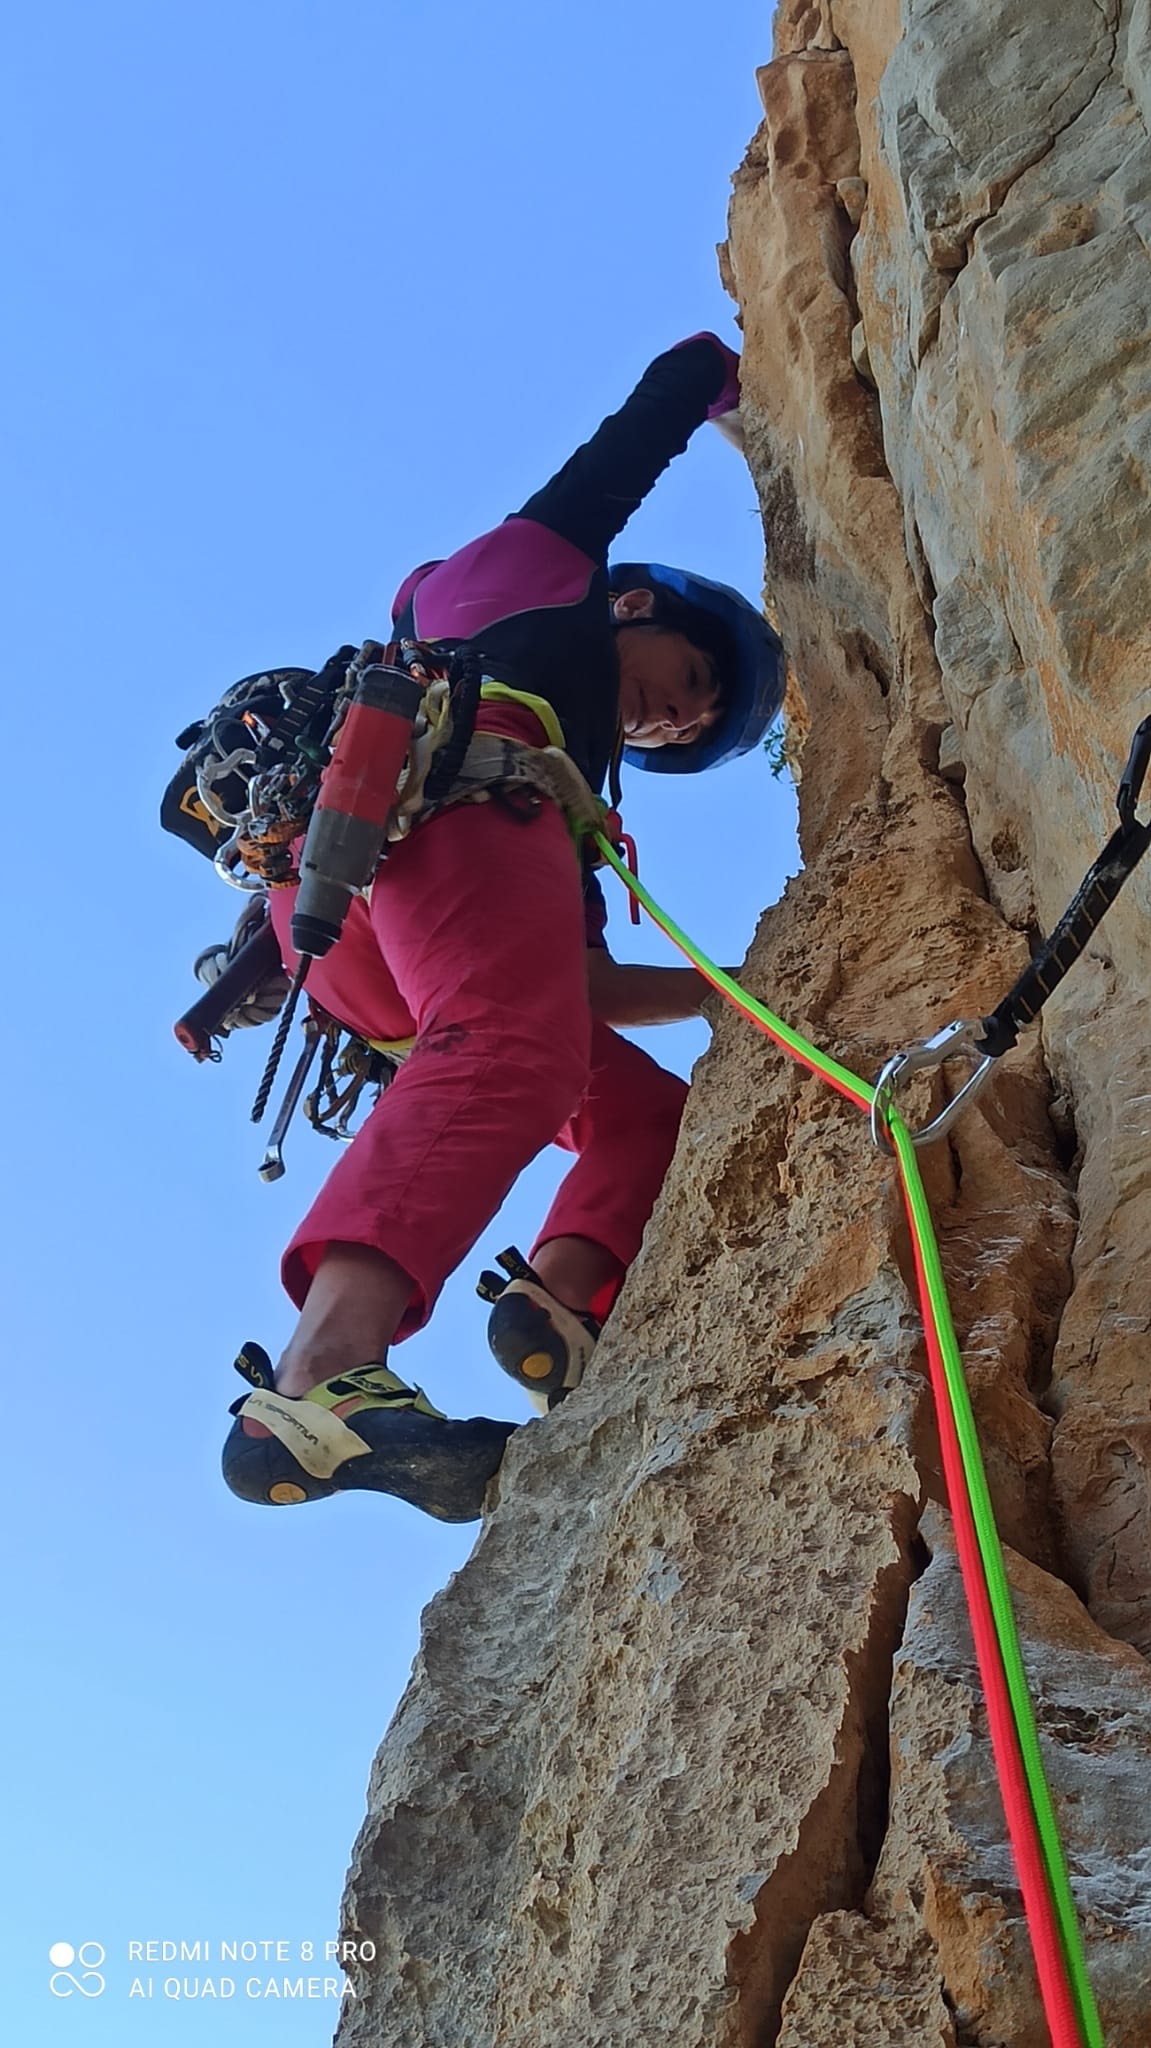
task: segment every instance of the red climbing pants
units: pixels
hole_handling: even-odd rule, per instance
[[[586,941],[579,866],[563,816],[550,801],[526,824],[495,802],[450,807],[391,850],[367,902],[355,898],[338,945],[309,971],[308,991],[360,1035],[389,1041],[416,1034],[416,1045],[327,1181],[284,1255],[283,1279],[291,1299],[300,1307],[326,1248],[333,1243],[369,1245],[388,1255],[413,1279],[413,1293],[397,1336],[408,1336],[427,1321],[444,1281],[469,1251],[530,1159],[552,1140],[578,1155],[536,1241],[579,1234],[610,1250],[623,1273],[634,1257],[671,1156],[686,1090],[684,1084],[590,1015],[586,974]],[[295,891],[276,890],[270,901],[286,965],[294,966],[288,930]]]

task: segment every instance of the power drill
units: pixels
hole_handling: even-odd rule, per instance
[[[300,885],[291,920],[292,947],[300,956],[322,958],[338,940],[351,897],[370,882],[378,864],[423,692],[422,684],[402,669],[375,664],[364,669],[337,736],[332,757],[324,771],[300,858]]]
[[[337,734],[331,759],[325,767],[300,856],[300,885],[291,920],[291,940],[300,960],[252,1111],[253,1122],[261,1120],[310,962],[326,955],[338,940],[351,898],[371,881],[380,859],[424,686],[406,671],[380,663],[364,668]]]

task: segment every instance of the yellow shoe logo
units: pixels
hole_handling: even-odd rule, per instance
[[[357,1395],[380,1399],[394,1399],[397,1395],[410,1400],[414,1392],[386,1368],[382,1367],[352,1370],[324,1383],[325,1390],[338,1398]]]

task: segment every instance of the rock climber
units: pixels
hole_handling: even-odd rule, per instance
[[[595,875],[573,855],[572,831],[558,802],[501,803],[499,786],[438,806],[388,853],[369,892],[353,899],[339,942],[311,969],[308,990],[333,1017],[368,1040],[415,1043],[294,1234],[281,1273],[300,1320],[275,1370],[259,1345],[247,1344],[236,1363],[253,1390],[235,1404],[222,1465],[230,1489],[249,1501],[284,1505],[365,1487],[397,1496],[448,1522],[476,1519],[514,1424],[485,1418],[449,1419],[389,1367],[389,1348],[427,1323],[444,1281],[466,1256],[535,1152],[552,1141],[576,1155],[527,1260],[507,1254],[508,1282],[485,1274],[493,1356],[540,1404],[553,1405],[577,1384],[640,1241],[673,1151],[686,1086],[613,1029],[693,1016],[708,988],[694,969],[619,965],[605,948],[603,899]],[[608,563],[608,549],[669,462],[708,418],[738,442],[738,357],[715,336],[702,333],[657,357],[623,406],[515,514],[447,559],[412,572],[394,601],[392,637],[478,655],[485,679],[473,729],[527,751],[559,746],[598,794],[615,756],[638,769],[684,774],[716,767],[760,744],[782,701],[784,668],[779,639],[757,610],[729,587],[655,563]],[[289,934],[294,888],[273,888],[269,904],[286,971],[297,966]]]

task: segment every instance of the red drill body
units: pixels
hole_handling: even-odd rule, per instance
[[[337,941],[351,896],[370,882],[380,858],[423,691],[421,684],[403,670],[374,666],[363,671],[355,695],[337,735],[333,757],[325,769],[300,858],[300,888],[291,922],[292,945],[301,956],[323,957]]]

